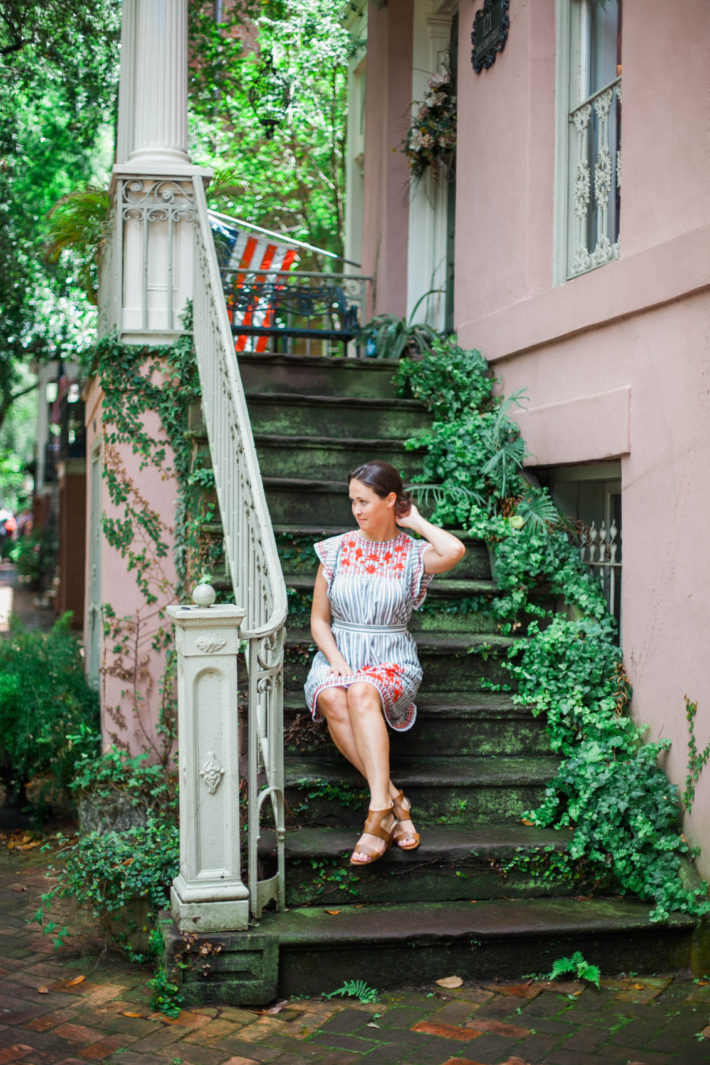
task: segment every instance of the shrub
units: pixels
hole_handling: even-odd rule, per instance
[[[415,361],[403,361],[398,372],[399,387],[427,403],[435,419],[431,430],[407,442],[408,447],[425,446],[422,494],[435,500],[435,520],[459,524],[472,535],[486,540],[495,555],[495,578],[501,593],[491,608],[502,632],[513,633],[528,623],[527,636],[514,644],[505,662],[516,701],[545,716],[552,747],[563,759],[540,807],[526,815],[537,827],[569,828],[573,835],[566,857],[603,887],[632,893],[654,902],[651,918],[661,920],[674,910],[701,916],[710,910],[706,883],[684,883],[683,865],[693,855],[680,832],[679,794],[657,763],[669,742],[643,743],[643,732],[626,713],[632,693],[616,640],[616,623],[609,614],[598,584],[581,560],[570,522],[561,516],[545,491],[529,484],[522,467],[526,449],[510,413],[520,394],[504,399],[493,396],[488,365],[478,352],[464,352],[451,337]],[[696,750],[691,715],[691,785],[710,756]],[[541,590],[562,602],[562,614],[539,598]]]
[[[70,614],[57,621],[49,633],[27,629],[13,620],[9,639],[0,640],[0,777],[11,800],[24,802],[26,784],[35,777],[43,777],[40,798],[60,798],[67,795],[76,764],[83,756],[96,754],[99,744],[99,714],[97,693],[87,684],[79,643],[69,628]]]
[[[78,761],[70,788],[79,798],[81,829],[106,827],[119,830],[145,822],[151,814],[173,820],[177,811],[177,779],[163,764],[148,764],[148,752],[143,752],[135,756],[115,747],[96,757],[86,751]]]
[[[58,548],[56,531],[48,526],[28,536],[20,538],[11,545],[8,555],[16,565],[18,575],[26,580],[32,589],[41,591],[47,587],[56,569]]]
[[[57,945],[63,942],[68,929],[59,929],[48,917],[53,899],[70,897],[89,909],[105,931],[135,960],[143,960],[144,955],[136,952],[136,945],[146,945],[158,911],[168,905],[170,886],[179,869],[179,834],[176,822],[149,816],[145,824],[120,832],[91,832],[73,841],[58,836],[63,866],[50,870],[58,879],[53,889],[42,897],[42,906],[34,918],[50,933],[55,933]]]

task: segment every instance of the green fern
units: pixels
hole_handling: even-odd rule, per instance
[[[580,951],[576,951],[571,958],[565,957],[556,960],[549,975],[548,979],[553,980],[561,976],[570,976],[591,983],[599,989],[601,972],[599,967],[586,961]]]
[[[371,988],[364,980],[353,980],[344,982],[342,987],[324,996],[329,999],[338,996],[343,997],[358,998],[362,1003],[369,1004],[376,1003],[378,994],[377,989]]]

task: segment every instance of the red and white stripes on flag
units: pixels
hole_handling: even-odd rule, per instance
[[[298,249],[292,246],[281,244],[266,236],[239,229],[233,229],[236,238],[230,251],[226,266],[230,279],[230,289],[237,290],[246,283],[259,284],[277,280],[276,273],[290,270],[298,255]],[[269,328],[274,322],[274,309],[266,295],[257,305],[243,312],[236,312],[228,306],[231,321],[234,326],[247,325]],[[269,342],[266,336],[251,337],[246,335],[235,335],[235,347],[237,351],[253,350],[259,352],[265,351]]]

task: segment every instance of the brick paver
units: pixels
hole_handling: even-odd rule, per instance
[[[529,979],[513,983],[482,982],[451,989],[435,986],[382,993],[376,1004],[310,998],[278,1003],[266,1010],[211,1006],[183,1011],[176,1019],[153,1011],[146,983],[151,971],[131,965],[109,949],[85,916],[81,918],[64,902],[61,920],[82,933],[58,951],[32,920],[47,885],[45,871],[50,859],[35,846],[32,833],[0,833],[0,1065],[88,1065],[94,1061],[117,1065],[326,1065],[672,1065],[710,1065],[710,982],[679,973],[604,979],[601,990],[578,984]]]

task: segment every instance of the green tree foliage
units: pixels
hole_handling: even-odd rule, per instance
[[[42,246],[47,233],[47,213],[57,200],[94,177],[99,142],[111,120],[117,79],[118,0],[0,0],[0,247],[0,427],[14,400],[29,387],[21,382],[19,365],[31,358],[69,357],[85,336],[92,316],[77,282],[75,264],[65,256],[51,271],[42,259]]]
[[[340,23],[340,7],[329,0],[267,0],[262,4],[242,3],[229,10],[220,26],[214,23],[213,4],[191,6],[190,40],[192,55],[190,93],[192,151],[196,161],[216,168],[211,197],[216,208],[343,255],[345,130],[347,62],[359,45]],[[250,88],[261,92],[270,84],[260,65],[270,55],[278,77],[284,78],[291,90],[288,104],[278,92],[254,108],[249,97]],[[271,138],[258,117],[266,112],[278,118]]]

